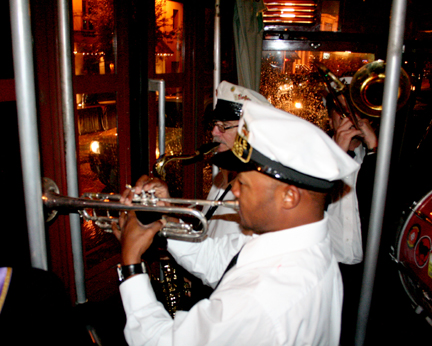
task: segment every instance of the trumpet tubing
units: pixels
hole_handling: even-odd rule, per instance
[[[59,209],[66,210],[70,212],[76,211],[87,221],[92,221],[99,227],[108,232],[112,231],[111,228],[112,223],[118,223],[118,217],[111,215],[110,212],[133,211],[152,218],[147,224],[161,218],[165,215],[183,217],[191,217],[196,220],[195,224],[201,225],[198,229],[194,229],[194,224],[183,222],[167,222],[160,231],[161,235],[174,239],[193,241],[200,241],[206,238],[208,227],[208,222],[203,213],[195,208],[202,206],[222,206],[230,208],[238,209],[238,201],[214,201],[171,198],[160,199],[155,196],[153,191],[139,195],[135,195],[131,205],[127,205],[120,203],[121,194],[93,193],[85,193],[79,198],[63,196],[58,193],[58,189],[54,182],[47,178],[43,178],[43,194],[42,198],[44,205],[48,212],[47,222],[53,220]],[[171,204],[166,206],[156,205],[160,202]],[[106,213],[101,215],[101,211]]]

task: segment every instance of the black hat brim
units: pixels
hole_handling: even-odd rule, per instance
[[[335,186],[335,181],[330,181],[311,176],[282,165],[278,162],[271,160],[253,148],[249,162],[242,162],[231,150],[219,153],[213,157],[213,164],[221,168],[231,171],[240,172],[251,171],[255,170],[279,181],[306,189],[321,192],[327,192]]]

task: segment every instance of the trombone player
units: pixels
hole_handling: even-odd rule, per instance
[[[214,239],[208,238],[200,244],[169,240],[168,247],[180,264],[199,273],[216,288],[210,298],[201,300],[188,312],[179,311],[173,320],[156,300],[144,269],[141,265],[141,257],[162,225],[162,220],[146,225],[140,224],[133,212],[120,215],[120,229],[113,225],[115,234],[122,244],[122,262],[123,280],[120,290],[127,317],[125,332],[127,342],[131,345],[275,345],[324,345],[335,346],[339,344],[340,318],[342,299],[342,283],[336,259],[332,252],[325,208],[327,194],[340,179],[358,169],[358,165],[345,153],[319,128],[304,120],[273,107],[245,101],[233,150],[217,155],[216,159],[222,167],[239,172],[233,185],[232,192],[239,202],[240,225],[252,231],[252,236],[237,233]],[[130,203],[133,197],[132,190],[125,190],[124,203]],[[223,272],[231,257],[233,263]]]
[[[334,198],[328,207],[330,230],[333,248],[341,270],[344,287],[344,302],[342,316],[341,345],[354,345],[354,339],[361,284],[363,273],[363,251],[366,245],[376,163],[378,140],[375,132],[369,120],[361,117],[356,113],[348,117],[342,116],[345,112],[338,107],[338,103],[346,107],[346,98],[341,98],[335,102],[331,93],[326,99],[326,106],[328,111],[331,131],[330,135],[340,148],[349,154],[360,165],[360,169],[343,179],[345,185]],[[349,83],[352,77],[343,77]],[[353,104],[350,109],[355,109]]]

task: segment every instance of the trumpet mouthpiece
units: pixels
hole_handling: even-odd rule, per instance
[[[225,207],[231,208],[235,210],[239,210],[239,205],[238,200],[228,200],[226,201],[217,201],[218,205]]]

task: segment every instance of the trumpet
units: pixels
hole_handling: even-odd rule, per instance
[[[85,193],[79,198],[64,196],[59,194],[59,190],[55,182],[48,178],[43,178],[42,188],[43,187],[42,201],[47,211],[46,223],[52,221],[57,214],[59,209],[64,209],[72,212],[76,210],[84,220],[93,222],[99,227],[107,232],[112,232],[112,223],[118,224],[118,217],[110,214],[110,212],[131,211],[135,211],[139,220],[144,223],[150,223],[162,218],[165,215],[173,215],[186,218],[192,218],[193,222],[175,222],[167,221],[160,231],[160,235],[173,239],[191,241],[202,241],[207,237],[208,221],[202,212],[196,208],[200,206],[221,206],[234,209],[238,209],[238,202],[234,200],[228,201],[217,201],[171,198],[159,198],[155,196],[153,190],[143,193],[139,195],[135,194],[131,205],[123,205],[120,201],[121,194],[103,193],[95,193],[91,192]],[[160,202],[164,202],[169,204],[169,206],[164,206],[156,205]]]

